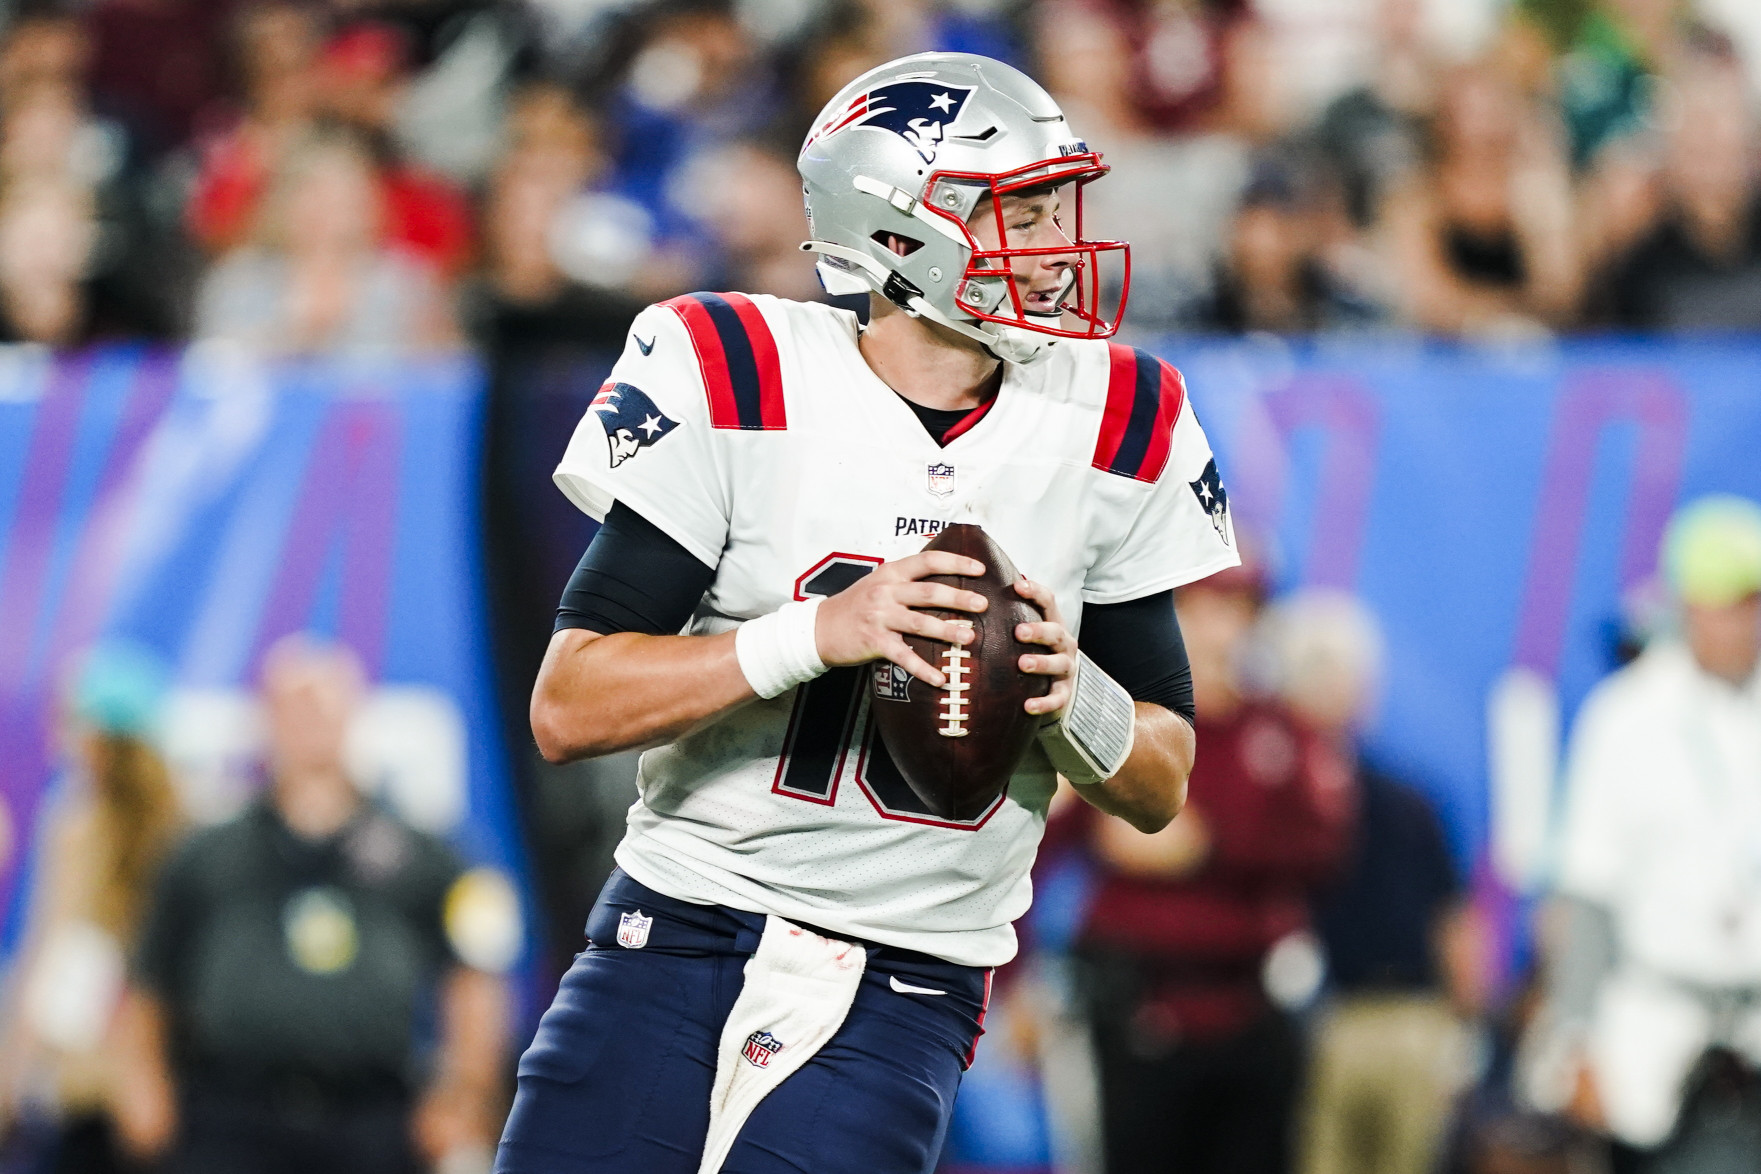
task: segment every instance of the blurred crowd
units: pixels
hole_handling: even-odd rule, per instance
[[[1373,755],[1364,739],[1382,693],[1382,633],[1365,603],[1343,592],[1309,587],[1272,598],[1265,556],[1243,536],[1244,565],[1181,589],[1176,599],[1193,669],[1200,751],[1184,812],[1162,832],[1142,836],[1068,796],[1055,807],[1036,869],[1036,904],[1023,957],[1000,974],[999,1045],[1044,1075],[1062,1169],[1158,1174],[1752,1174],[1761,1160],[1761,586],[1761,505],[1719,494],[1688,503],[1669,524],[1659,557],[1659,607],[1619,653],[1575,720],[1563,767],[1551,860],[1535,893],[1534,950],[1511,949],[1531,932],[1489,874],[1466,874],[1423,783]]]
[[[1761,325],[1755,67],[1740,47],[1761,41],[1753,12],[1709,0],[902,0],[221,0],[29,0],[13,7],[0,46],[0,338],[63,345],[117,337],[231,339],[283,351],[615,340],[634,306],[700,287],[820,297],[811,265],[794,248],[805,231],[792,157],[819,106],[862,69],[913,50],[972,50],[1021,64],[1044,81],[1116,170],[1092,191],[1091,232],[1133,241],[1132,330],[1300,332],[1400,326],[1445,334],[1719,328]]]
[[[593,384],[553,353],[615,351],[641,304],[701,287],[818,298],[792,158],[820,105],[866,67],[923,48],[978,51],[1023,65],[1046,83],[1115,172],[1090,190],[1091,233],[1132,241],[1131,330],[1297,333],[1394,329],[1523,339],[1560,331],[1761,329],[1761,172],[1756,165],[1759,25],[1742,0],[530,0],[91,0],[61,4],[14,4],[0,39],[0,341],[64,347],[121,339],[236,343],[280,353],[482,350],[493,378],[486,540],[512,745],[560,586],[587,536],[547,475]],[[1761,1145],[1761,628],[1761,515],[1729,500],[1682,516],[1664,553],[1679,620],[1597,692],[1573,736],[1555,881],[1533,965],[1510,981],[1488,905],[1416,780],[1371,761],[1360,744],[1379,690],[1380,635],[1361,602],[1325,592],[1273,599],[1266,559],[1181,592],[1204,749],[1184,816],[1151,838],[1066,803],[1051,820],[1024,960],[1005,977],[992,1046],[1031,1056],[1045,1079],[1066,1168],[1340,1174],[1752,1171]],[[355,791],[341,747],[364,682],[347,650],[295,639],[265,661],[266,789],[241,815],[191,834],[153,735],[165,669],[139,649],[101,649],[69,675],[61,725],[67,771],[37,838],[39,884],[0,1024],[0,1133],[64,1169],[483,1170],[507,1093],[505,891]],[[620,825],[629,782],[517,760],[551,970],[567,964]]]
[[[518,900],[501,872],[467,867],[447,843],[410,825],[380,797],[370,797],[350,743],[368,684],[355,653],[341,645],[295,634],[268,649],[261,671],[261,789],[233,816],[203,823],[165,754],[169,666],[145,645],[121,640],[99,645],[69,666],[56,727],[63,768],[39,821],[29,913],[0,998],[0,1170],[93,1174],[131,1171],[402,1174],[486,1171],[507,1105],[506,1070],[515,1031],[504,976],[520,949]]]

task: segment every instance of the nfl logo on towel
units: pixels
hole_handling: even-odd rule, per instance
[[[927,468],[929,493],[938,497],[946,497],[954,493],[955,468],[950,464],[940,463],[930,463]]]
[[[784,1044],[768,1031],[757,1031],[748,1036],[742,1048],[742,1053],[745,1059],[756,1067],[764,1068],[768,1066],[773,1055],[782,1050]]]
[[[621,914],[617,938],[619,945],[626,948],[639,949],[647,944],[654,918],[650,916],[645,916],[637,910]]]

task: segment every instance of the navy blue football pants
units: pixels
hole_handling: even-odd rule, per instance
[[[518,1090],[497,1155],[496,1174],[696,1174],[705,1140],[720,1032],[743,983],[743,965],[757,947],[765,920],[762,915],[678,901],[642,886],[619,870],[613,873],[589,917],[587,950],[577,956],[518,1067]],[[939,1156],[960,1078],[980,1034],[990,972],[891,947],[868,945],[865,974],[847,1018],[828,1044],[761,1102],[742,1129],[722,1169],[731,1174],[929,1174]],[[620,916],[637,911],[653,919],[645,945],[628,949],[617,944]],[[947,992],[937,995],[897,990],[898,985]]]

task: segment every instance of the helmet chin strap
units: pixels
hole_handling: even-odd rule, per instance
[[[997,357],[1005,361],[1026,365],[1044,357],[1054,343],[1051,339],[1025,328],[1000,325],[988,329],[974,321],[953,319],[937,308],[908,280],[863,251],[822,241],[806,241],[799,246],[803,251],[822,254],[853,266],[864,274],[873,290],[882,294],[912,316],[922,317],[981,343]]]

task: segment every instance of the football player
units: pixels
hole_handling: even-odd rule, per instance
[[[1009,66],[977,56],[928,53],[884,65],[853,81],[824,110],[800,153],[812,251],[828,292],[871,294],[871,316],[757,295],[695,293],[648,308],[572,439],[555,480],[576,505],[604,522],[569,586],[531,704],[537,745],[554,762],[645,747],[626,835],[578,956],[519,1066],[519,1088],[497,1159],[497,1171],[920,1172],[935,1165],[959,1080],[981,1033],[992,970],[1016,952],[1012,923],[1030,904],[1029,872],[1060,768],[1087,802],[1150,832],[1178,813],[1194,753],[1190,679],[1170,592],[1237,562],[1225,493],[1178,373],[1147,353],[1108,343],[1124,305],[1127,246],[1082,236],[1081,190],[1107,171],[1039,85]],[[907,647],[904,632],[964,645],[971,631],[913,609],[983,610],[984,597],[924,579],[982,573],[974,560],[921,548],[946,523],[979,522],[1024,572],[1017,589],[1046,619],[1018,627],[1022,671],[1052,678],[1048,694],[1025,703],[1045,724],[1002,797],[970,821],[939,819],[906,785],[868,721],[873,662],[889,661],[935,689],[944,677]]]

